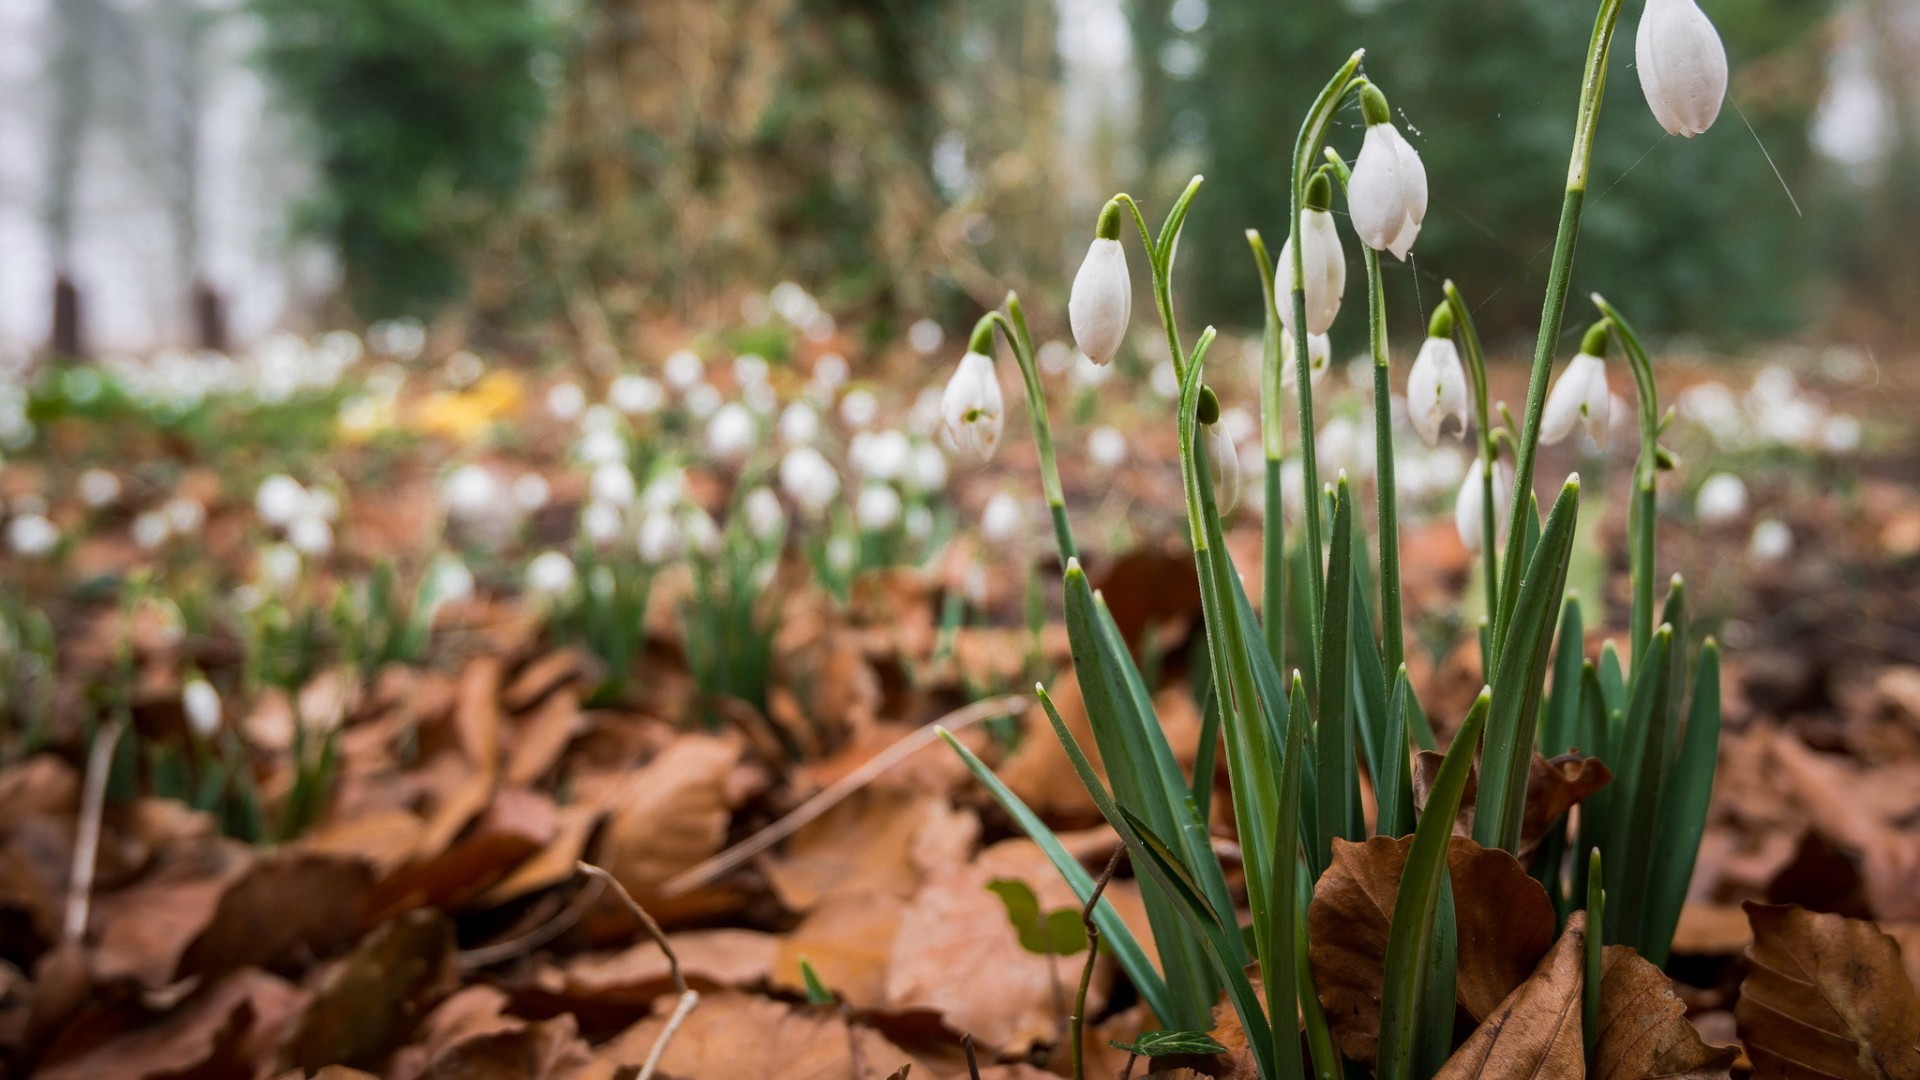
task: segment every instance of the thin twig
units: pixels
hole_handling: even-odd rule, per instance
[[[1105,889],[1113,877],[1126,850],[1125,845],[1116,845],[1108,863],[1097,879],[1082,909],[1082,922],[1087,934],[1087,959],[1081,974],[1070,1024],[1072,1047],[1073,1080],[1085,1080],[1083,1044],[1086,1001],[1098,954],[1099,932],[1093,913]]]
[[[78,942],[84,935],[87,926],[104,810],[105,796],[115,750],[125,728],[125,721],[115,721],[97,735],[88,756],[66,902],[63,940],[69,943]]]
[[[550,942],[577,924],[586,911],[605,891],[605,880],[595,876],[588,887],[576,893],[569,905],[551,919],[519,937],[493,944],[462,951],[457,956],[457,964],[463,970],[475,970],[520,957]]]
[[[671,981],[679,995],[679,999],[635,1080],[651,1080],[671,1040],[699,1000],[699,994],[688,986],[681,969],[679,961],[666,935],[657,922],[609,872],[583,860],[576,863],[577,869],[602,883],[638,918],[650,936],[660,947],[668,962]]]
[[[966,1058],[969,1080],[982,1080],[980,1071],[976,1057],[973,1038],[970,1033],[962,1035],[961,1044]]]
[[[674,898],[707,884],[776,845],[847,798],[916,751],[936,740],[939,727],[956,733],[976,723],[999,716],[1016,714],[1028,707],[1028,698],[1018,695],[1009,695],[977,702],[954,711],[931,724],[916,729],[763,830],[664,883],[662,896]]]

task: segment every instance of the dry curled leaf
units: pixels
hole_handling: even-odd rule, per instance
[[[1586,933],[1584,912],[1573,915],[1564,933],[1527,980],[1514,990],[1446,1062],[1434,1080],[1574,1080],[1585,1075],[1581,1012],[1582,964]]]
[[[1343,1052],[1358,1062],[1373,1062],[1380,1018],[1380,998],[1391,913],[1413,838],[1375,837],[1361,844],[1335,840],[1333,863],[1317,886],[1309,912],[1310,960],[1323,1007]],[[1462,837],[1453,837],[1448,854],[1459,942],[1457,1000],[1476,1019],[1484,1018],[1528,975],[1553,942],[1555,914],[1544,889],[1505,851],[1485,849]]]
[[[663,918],[657,890],[666,881],[716,853],[724,843],[732,808],[726,781],[741,753],[739,740],[684,733],[642,769],[631,773],[609,789],[604,804],[612,811],[593,861],[608,870],[639,903]]]
[[[1739,1049],[1707,1045],[1687,1015],[1686,1006],[1674,992],[1671,980],[1657,967],[1627,946],[1608,946],[1603,950],[1600,1011],[1592,1077],[1596,1080],[1642,1080],[1656,1076],[1668,1080],[1726,1080]]]
[[[64,1053],[57,1047],[33,1074],[48,1080],[92,1080],[109,1077],[139,1080],[150,1077],[251,1075],[253,1063],[271,1050],[290,1021],[306,1003],[307,993],[279,978],[254,969],[243,969],[196,993],[178,1007],[148,1022]]]
[[[310,1070],[328,1063],[373,1066],[386,1054],[430,1006],[454,986],[454,934],[450,923],[436,911],[413,911],[374,930],[353,951],[309,981],[315,996],[295,1026],[282,1051],[284,1063]]]
[[[1745,905],[1755,938],[1747,953],[1751,963],[1736,1010],[1738,1029],[1759,1080],[1781,1077],[1831,1077],[1849,1080],[1913,1080],[1920,1077],[1920,998],[1902,967],[1899,944],[1872,924],[1842,916],[1750,902]]]
[[[799,1006],[734,992],[704,995],[674,1036],[661,1062],[661,1074],[678,1077],[726,1077],[730,1080],[883,1080],[905,1064],[913,1066],[912,1076],[941,1076],[953,1073],[901,1049],[878,1032],[864,1026],[851,1027],[836,1010]],[[601,1049],[600,1056],[621,1065],[636,1066],[643,1062],[664,1029],[669,998],[654,1015],[638,1023]]]
[[[1519,853],[1523,857],[1533,852],[1550,828],[1574,806],[1605,787],[1613,779],[1610,769],[1598,759],[1571,753],[1548,759],[1534,751],[1530,765]],[[1431,750],[1416,753],[1412,783],[1416,806],[1423,810],[1443,756]],[[1469,779],[1454,828],[1457,836],[1472,836],[1477,796],[1477,770]]]

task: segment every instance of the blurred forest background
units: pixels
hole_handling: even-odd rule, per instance
[[[1241,231],[1285,234],[1285,163],[1301,114],[1333,65],[1360,44],[1428,165],[1435,201],[1413,265],[1392,267],[1396,325],[1410,334],[1446,276],[1483,300],[1482,326],[1498,339],[1530,335],[1556,214],[1590,6],[1557,0],[1312,0],[291,0],[9,0],[0,22],[0,352],[15,363],[40,352],[240,343],[267,330],[413,315],[502,343],[595,356],[646,353],[651,327],[749,323],[770,286],[793,279],[877,344],[928,314],[953,328],[1011,288],[1060,300],[1105,195],[1129,189],[1155,213],[1194,171],[1209,177],[1186,234],[1183,289],[1193,317],[1242,326],[1256,321],[1259,294]],[[1706,0],[1734,62],[1729,116],[1686,152],[1646,112],[1631,67],[1635,0],[1618,43],[1576,289],[1604,288],[1640,321],[1724,349],[1780,335],[1885,343],[1911,322],[1920,285],[1920,4],[1913,0]]]

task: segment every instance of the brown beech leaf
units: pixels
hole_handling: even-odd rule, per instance
[[[1674,993],[1672,981],[1658,968],[1627,946],[1607,946],[1603,951],[1600,1009],[1593,1080],[1641,1080],[1654,1076],[1670,1080],[1726,1080],[1739,1048],[1709,1046],[1688,1018],[1685,1004]]]
[[[419,909],[387,923],[370,933],[352,952],[308,981],[314,996],[282,1049],[283,1063],[309,1070],[329,1062],[373,1066],[416,1024],[423,1013],[455,984],[454,937],[451,925],[439,912]]]
[[[189,946],[179,964],[178,975],[208,974],[246,966],[270,966],[291,954],[327,956],[343,948],[355,939],[372,882],[369,868],[357,860],[289,849],[263,856],[222,895],[207,927]]]
[[[508,789],[497,792],[486,809],[465,836],[432,857],[420,858],[390,876],[375,889],[371,904],[375,919],[382,919],[416,907],[432,905],[455,909],[480,895],[553,840],[560,826],[556,809],[548,797],[528,790]]]
[[[658,944],[649,939],[617,953],[580,956],[569,960],[560,971],[542,975],[541,984],[567,999],[591,999],[598,1003],[645,1004],[673,989],[670,964]],[[722,928],[676,933],[670,937],[684,977],[694,989],[743,988],[764,982],[780,942],[774,935],[748,929]]]
[[[1527,793],[1523,813],[1520,855],[1525,856],[1534,850],[1551,826],[1577,804],[1606,786],[1612,779],[1611,771],[1599,759],[1571,753],[1548,759],[1535,751],[1530,763]],[[1443,756],[1434,751],[1420,751],[1415,757],[1412,783],[1417,807],[1423,810]],[[1454,828],[1456,836],[1472,836],[1477,794],[1477,770],[1470,778]]]
[[[501,661],[497,656],[481,656],[470,662],[462,673],[453,720],[459,746],[480,773],[492,775],[498,767],[502,720],[499,699],[503,676]]]
[[[107,1077],[141,1080],[148,1077],[251,1076],[256,1055],[269,1051],[307,999],[305,991],[257,969],[242,969],[195,993],[179,1007],[149,1022],[90,1043],[74,1055],[60,1055],[56,1063],[43,1062],[34,1075],[49,1080],[90,1080]]]
[[[1915,1080],[1920,1077],[1920,998],[1903,970],[1898,943],[1869,922],[1796,908],[1747,902],[1755,943],[1746,950],[1752,967],[1742,985],[1736,1015],[1739,1033],[1760,1080],[1778,1077],[1831,1077],[1849,1080]]]
[[[947,798],[868,789],[853,796],[800,829],[787,844],[782,854],[769,860],[765,870],[776,897],[791,910],[805,912],[836,895],[874,892],[904,900],[916,891],[930,868],[965,861],[979,835],[979,822],[971,811],[953,808]]]
[[[1323,1006],[1341,1049],[1352,1059],[1371,1065],[1375,1057],[1386,946],[1392,910],[1413,838],[1374,837],[1361,844],[1335,840],[1333,863],[1318,885],[1309,911],[1310,960]],[[1454,891],[1459,946],[1457,1000],[1475,1019],[1485,1019],[1528,975],[1552,944],[1556,920],[1550,899],[1515,858],[1503,851],[1484,849],[1465,838],[1453,837],[1448,853],[1449,875]]]
[[[809,963],[825,986],[843,1001],[859,1009],[884,1007],[886,976],[902,909],[899,899],[891,895],[869,892],[853,894],[837,893],[805,917],[797,927],[779,937],[768,976],[774,986],[798,994],[806,987],[799,965],[803,958]]]
[[[851,1027],[837,1010],[794,1005],[736,992],[720,992],[702,997],[675,1035],[661,1062],[661,1074],[677,1077],[725,1077],[729,1080],[883,1080],[908,1063],[915,1078],[951,1075],[953,1071],[908,1053],[876,1031],[863,1025]],[[647,1017],[599,1049],[599,1060],[637,1068],[647,1057],[662,1032],[672,1001],[667,998]]]
[[[1529,978],[1509,994],[1444,1065],[1434,1080],[1575,1080],[1585,1075],[1581,1011],[1582,968],[1585,939],[1585,914],[1581,911],[1570,918],[1566,929]]]
[[[613,874],[634,898],[657,917],[666,917],[657,901],[659,887],[669,879],[720,851],[732,813],[727,778],[742,753],[739,739],[683,733],[641,770],[634,771],[608,790],[604,804],[612,810],[593,861]]]

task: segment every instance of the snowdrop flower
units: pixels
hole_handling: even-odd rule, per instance
[[[259,565],[261,577],[275,591],[284,592],[290,589],[299,581],[302,563],[299,552],[287,544],[277,543],[268,546],[259,553]]]
[[[1545,444],[1557,444],[1571,434],[1576,424],[1583,424],[1596,443],[1603,443],[1610,423],[1611,397],[1607,384],[1604,357],[1608,335],[1608,324],[1601,321],[1587,331],[1580,353],[1569,363],[1547,398],[1541,418],[1540,439]]]
[[[623,518],[620,508],[603,502],[589,502],[582,510],[580,521],[580,533],[595,547],[605,547],[619,538],[623,525]]]
[[[930,538],[934,530],[935,519],[931,509],[923,505],[914,505],[906,511],[903,528],[909,538],[916,542],[923,542]]]
[[[757,487],[748,492],[742,503],[742,512],[751,535],[764,542],[773,541],[783,532],[786,522],[785,513],[775,493],[767,487]]]
[[[721,545],[721,535],[717,524],[712,516],[699,506],[691,505],[685,508],[680,521],[681,534],[685,547],[707,557],[718,555]]]
[[[1119,240],[1122,208],[1117,200],[1110,200],[1103,209],[1097,223],[1096,234],[1072,284],[1069,300],[1069,322],[1076,343],[1084,354],[1096,364],[1105,365],[1116,354],[1125,336],[1131,313],[1131,284],[1124,250]]]
[[[682,551],[682,530],[670,512],[654,511],[647,514],[641,522],[636,535],[636,550],[643,561],[653,564],[663,563],[677,557]]]
[[[819,357],[815,362],[812,371],[811,381],[819,390],[823,397],[829,397],[848,379],[850,372],[849,364],[843,356],[837,353],[829,353]]]
[[[1004,401],[994,364],[987,354],[992,345],[993,326],[983,319],[975,329],[971,344],[949,381],[941,398],[941,414],[948,433],[959,451],[981,461],[990,459],[997,448],[1004,426]]]
[[[1109,425],[1102,425],[1089,433],[1087,441],[1088,458],[1095,467],[1104,471],[1114,469],[1124,462],[1128,449],[1125,437],[1119,430]]]
[[[694,418],[704,420],[713,415],[723,404],[724,398],[718,389],[707,383],[701,382],[685,390],[684,401],[687,410]]]
[[[742,390],[742,399],[750,410],[761,416],[772,416],[779,404],[777,392],[771,383],[766,381],[747,383]]]
[[[172,532],[183,535],[196,535],[204,525],[206,514],[205,508],[195,499],[184,496],[177,496],[166,501],[160,508],[166,519]]]
[[[1636,65],[1644,95],[1657,121],[1668,133],[1691,137],[1710,129],[1719,112],[1728,86],[1728,64],[1725,49],[1713,24],[1694,0],[1648,0],[1638,29],[1636,45]]]
[[[1330,367],[1331,347],[1330,338],[1326,333],[1308,335],[1309,372],[1310,384],[1317,390]],[[1291,332],[1283,328],[1281,348],[1281,386],[1286,389],[1296,388],[1298,379],[1297,346]]]
[[[1467,472],[1460,488],[1455,508],[1455,525],[1462,544],[1470,551],[1480,551],[1484,539],[1482,467],[1477,461]],[[1510,517],[1512,477],[1511,470],[1504,462],[1495,462],[1493,469],[1493,492],[1495,503],[1496,544],[1505,535]]]
[[[903,503],[897,491],[888,484],[868,484],[862,489],[856,505],[856,517],[860,528],[871,531],[885,530],[895,524],[900,518],[903,508]]]
[[[802,510],[811,515],[817,515],[826,509],[840,491],[840,478],[832,465],[815,449],[809,446],[802,446],[787,452],[779,467],[780,485]]]
[[[949,478],[950,471],[946,456],[936,445],[923,443],[914,448],[910,457],[905,479],[913,490],[924,493],[931,493],[944,488]]]
[[[841,400],[839,407],[839,417],[848,427],[856,430],[864,428],[872,423],[878,413],[878,400],[872,391],[862,387],[849,391]]]
[[[630,415],[651,415],[658,412],[666,403],[666,392],[659,382],[646,376],[634,374],[625,374],[615,378],[610,385],[608,396],[610,403],[617,409]]]
[[[165,513],[160,510],[149,510],[136,515],[130,527],[131,536],[136,545],[143,550],[152,550],[161,546],[168,538],[171,532],[171,526]]]
[[[315,515],[305,515],[286,525],[287,542],[296,550],[305,555],[317,557],[324,556],[332,550],[334,539],[332,527],[325,518]]]
[[[639,499],[642,509],[648,511],[658,511],[671,510],[686,501],[687,493],[685,471],[675,466],[661,471],[650,480],[640,494]]]
[[[78,482],[78,488],[82,501],[90,508],[99,509],[107,506],[119,498],[123,487],[118,476],[110,471],[98,468],[91,468],[82,473]]]
[[[1770,518],[1757,523],[1750,541],[1748,553],[1752,560],[1758,562],[1773,562],[1784,558],[1792,552],[1794,545],[1793,535],[1789,527],[1779,520]]]
[[[779,421],[779,431],[781,439],[790,446],[802,445],[810,442],[817,437],[820,427],[819,415],[811,406],[803,402],[790,403],[782,412]]]
[[[732,372],[737,382],[743,387],[765,382],[768,377],[770,369],[769,362],[762,356],[756,353],[746,353],[737,356],[732,365]]]
[[[992,496],[983,510],[980,521],[981,534],[989,543],[1004,544],[1019,538],[1024,525],[1025,514],[1018,500],[1007,492],[999,492]]]
[[[637,496],[636,482],[632,472],[624,462],[607,462],[596,467],[591,476],[589,487],[590,500],[618,507],[632,506]]]
[[[1219,513],[1225,515],[1238,504],[1241,486],[1241,477],[1237,450],[1223,423],[1204,425],[1203,437],[1212,486]]]
[[[878,432],[860,432],[849,443],[848,460],[867,480],[894,481],[904,475],[909,465],[912,450],[910,441],[904,433],[896,429],[888,429]]]
[[[15,554],[33,558],[43,557],[52,552],[60,538],[58,528],[47,518],[41,514],[33,513],[16,517],[8,523],[7,534],[8,546]]]
[[[1863,426],[1857,418],[1849,415],[1831,415],[1820,425],[1819,438],[1821,445],[1830,452],[1838,454],[1847,454],[1859,450],[1863,439]]]
[[[1390,251],[1404,263],[1419,232],[1429,203],[1426,172],[1417,152],[1391,122],[1391,114],[1385,96],[1369,82],[1361,89],[1361,104],[1367,127],[1362,150],[1354,166],[1347,190],[1352,224],[1363,242],[1374,249]]]
[[[1453,318],[1449,307],[1443,305],[1436,310],[1430,325],[1430,333],[1418,354],[1409,374],[1407,404],[1410,422],[1428,446],[1436,445],[1450,418],[1458,422],[1458,436],[1464,437],[1467,424],[1468,390],[1465,370],[1458,350],[1452,338]]]
[[[825,559],[831,569],[838,573],[845,573],[853,569],[857,553],[856,547],[851,537],[838,535],[829,539],[825,547]]]
[[[1302,261],[1307,330],[1310,335],[1327,333],[1339,312],[1346,282],[1346,261],[1334,219],[1330,212],[1331,184],[1324,173],[1316,172],[1307,185],[1305,206],[1301,209],[1297,233],[1302,246]],[[1294,237],[1290,236],[1280,252],[1275,284],[1277,302],[1285,329],[1296,332],[1292,296],[1295,285],[1293,253]]]
[[[442,488],[442,499],[448,514],[458,520],[477,521],[489,517],[499,509],[503,500],[501,486],[493,473],[482,465],[471,463],[462,466],[449,475]]]
[[[671,353],[663,363],[663,376],[668,385],[678,391],[685,392],[701,382],[704,376],[705,368],[698,355],[691,350],[683,348]]]
[[[551,497],[551,488],[547,480],[538,473],[525,473],[514,480],[511,489],[512,502],[521,510],[530,513],[545,508]]]
[[[1703,482],[1696,497],[1695,510],[1699,521],[1706,525],[1718,525],[1736,520],[1745,514],[1748,506],[1748,489],[1739,477],[1725,473],[1715,473]]]
[[[752,414],[745,406],[738,403],[728,403],[715,412],[706,429],[706,447],[712,456],[724,462],[737,462],[751,452],[758,439],[757,425]]]
[[[535,599],[547,601],[563,597],[571,593],[576,584],[577,574],[575,565],[569,557],[560,551],[550,550],[543,552],[530,561],[526,570],[525,584],[526,592]]]
[[[219,730],[222,718],[222,705],[217,691],[205,678],[196,676],[187,680],[182,687],[181,696],[182,710],[189,729],[200,739],[211,739]]]
[[[597,465],[625,461],[628,455],[626,440],[616,430],[598,429],[587,433],[575,443],[572,449],[573,456],[585,465]]]
[[[556,419],[567,422],[577,419],[587,404],[584,390],[577,383],[565,381],[556,384],[548,390],[545,400],[547,411]]]
[[[257,512],[263,521],[271,526],[284,527],[307,512],[309,501],[308,492],[299,482],[284,474],[275,474],[263,480],[256,492],[254,503]]]

